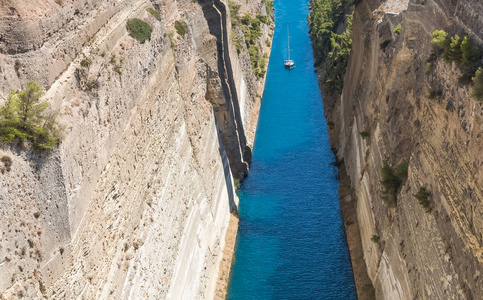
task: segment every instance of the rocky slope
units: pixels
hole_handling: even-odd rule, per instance
[[[0,175],[0,280],[0,298],[57,298],[110,299],[114,298],[189,299],[213,297],[230,211],[236,210],[237,199],[234,193],[233,178],[241,178],[247,173],[260,101],[257,93],[263,86],[263,80],[254,76],[246,46],[238,54],[233,43],[228,3],[220,0],[160,0],[112,1],[90,0],[5,0],[0,5],[0,96],[5,97],[10,89],[20,90],[28,79],[33,79],[47,90],[45,97],[60,114],[60,121],[65,127],[65,137],[57,150],[44,154],[37,154],[20,145],[0,147],[0,156],[9,156],[14,161],[11,170]],[[153,27],[151,39],[141,44],[126,33],[126,20],[130,18],[141,18]],[[266,14],[264,2],[257,0],[240,2],[242,12]],[[268,38],[269,26],[263,24],[260,45]],[[179,33],[174,27],[176,21],[184,23],[186,34]],[[148,12],[147,7],[160,13],[159,18]],[[87,68],[81,65],[86,58],[91,62]]]
[[[461,72],[455,63],[446,63],[441,59],[436,61],[434,71],[428,71],[426,62],[432,52],[431,35],[433,31],[442,29],[452,34],[469,35],[481,48],[483,36],[483,6],[478,1],[414,0],[405,1],[391,0],[383,3],[373,0],[361,0],[356,6],[353,24],[353,39],[351,55],[345,77],[342,97],[324,97],[325,111],[329,122],[335,123],[330,132],[332,145],[340,159],[344,159],[343,170],[350,178],[341,186],[342,205],[352,207],[357,215],[361,244],[360,249],[378,299],[479,299],[483,297],[483,224],[481,218],[483,207],[483,105],[471,97],[471,88],[458,82]],[[393,166],[405,160],[409,162],[408,176],[398,191],[396,208],[388,206],[381,197],[381,168],[385,158]],[[413,195],[423,186],[430,190],[431,212],[427,213]],[[399,23],[402,29],[399,35],[393,32]],[[366,287],[359,284],[358,292],[361,296]],[[439,91],[436,97],[430,95],[433,90]],[[380,44],[387,40],[386,47]]]

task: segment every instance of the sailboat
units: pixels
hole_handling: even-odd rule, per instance
[[[285,68],[289,69],[293,69],[295,66],[295,65],[294,61],[290,59],[290,53],[289,36],[289,30],[287,25],[288,44],[288,59],[284,61],[284,64]]]

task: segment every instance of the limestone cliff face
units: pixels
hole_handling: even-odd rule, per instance
[[[483,6],[477,1],[418,0],[381,2],[370,0],[363,0],[357,4],[354,17],[352,53],[346,74],[342,98],[335,99],[328,97],[324,99],[328,120],[336,123],[331,132],[331,141],[339,157],[344,159],[344,168],[350,178],[350,184],[341,188],[352,188],[354,197],[340,199],[356,207],[364,259],[378,299],[481,299],[483,295],[483,218],[483,106],[471,97],[471,88],[457,83],[460,72],[457,66],[438,60],[434,72],[427,72],[426,62],[431,52],[431,33],[440,29],[459,34],[465,33],[481,44],[483,33],[482,28]],[[381,166],[386,157],[392,165],[405,160],[409,162],[408,177],[398,192],[396,208],[388,207],[381,198]],[[428,214],[413,196],[422,185],[431,192],[432,212]],[[432,100],[428,96],[431,89],[441,90],[441,97]],[[372,234],[380,236],[380,243],[371,242]],[[394,33],[394,28],[400,23],[402,28],[400,35]],[[379,44],[386,40],[390,41],[385,49]],[[367,132],[370,136],[363,136],[359,132]]]
[[[237,206],[232,177],[242,178],[247,171],[260,99],[255,96],[264,83],[254,77],[246,47],[238,54],[232,42],[228,3],[220,0],[109,1],[93,0],[5,0],[0,6],[0,95],[5,98],[9,89],[20,90],[29,78],[46,87],[46,97],[60,114],[60,122],[65,125],[65,136],[59,148],[47,154],[38,155],[20,146],[0,147],[0,155],[9,155],[13,160],[12,170],[0,177],[0,297],[111,299],[115,298],[150,299],[170,298],[177,299],[212,298],[230,213]],[[153,27],[152,39],[141,44],[126,34],[126,19],[135,17],[144,20]],[[251,0],[241,2],[241,11],[266,14],[263,1]],[[178,34],[174,27],[176,21],[186,22],[186,35]],[[79,72],[81,60],[88,58],[92,63],[84,73]],[[96,79],[99,85],[86,89],[84,81]],[[148,7],[160,12],[160,21],[147,11]],[[269,28],[262,24],[262,35],[267,39]]]

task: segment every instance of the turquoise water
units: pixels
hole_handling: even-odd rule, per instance
[[[330,148],[319,88],[313,66],[312,50],[308,33],[307,16],[308,12],[307,0],[275,0],[276,26],[266,84],[262,102],[250,173],[239,190],[240,204],[239,210],[241,218],[227,299],[356,299],[353,276],[340,213],[338,194],[337,170],[329,164],[335,159]],[[287,56],[287,24],[290,29],[291,56],[297,67],[292,70],[283,69],[283,61]]]

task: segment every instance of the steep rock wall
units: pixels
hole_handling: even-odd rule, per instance
[[[53,108],[60,111],[60,122],[65,125],[65,136],[59,148],[47,154],[35,154],[20,145],[0,148],[0,155],[9,155],[13,160],[12,170],[0,176],[0,214],[5,221],[0,226],[0,295],[5,297],[110,299],[115,298],[155,298],[188,299],[213,297],[225,234],[231,211],[236,209],[237,202],[231,174],[242,177],[249,167],[243,156],[253,141],[253,135],[245,133],[244,122],[251,123],[257,119],[257,91],[264,81],[255,79],[245,48],[239,56],[231,42],[230,18],[225,1],[135,1],[41,0],[28,2],[9,0],[2,4],[0,19],[0,93],[4,98],[10,89],[20,89],[28,78],[43,84]],[[139,17],[153,26],[151,40],[141,44],[127,35],[125,26],[127,18]],[[100,85],[91,89],[83,88],[77,70],[85,57],[92,61],[85,80],[97,79]],[[265,4],[255,0],[242,3],[242,10],[265,14]],[[187,34],[179,35],[174,28],[175,21],[185,21]],[[159,10],[161,21],[145,10],[149,7]],[[263,26],[263,35],[267,36],[268,26]]]
[[[483,205],[483,106],[471,97],[471,88],[457,83],[461,74],[457,66],[438,60],[434,72],[427,72],[426,62],[432,50],[431,35],[434,30],[443,29],[451,33],[467,34],[480,43],[483,36],[481,24],[482,6],[476,1],[417,0],[380,2],[364,0],[357,4],[354,18],[352,51],[345,78],[342,98],[324,97],[327,119],[335,124],[330,133],[332,145],[340,158],[344,158],[344,169],[350,177],[349,184],[340,188],[352,189],[355,197],[347,199],[356,210],[364,259],[378,299],[478,299],[483,297],[481,273],[483,269],[481,212]],[[381,167],[385,158],[393,165],[405,160],[409,162],[408,177],[398,192],[396,208],[388,207],[381,198]],[[432,211],[428,214],[413,196],[422,185],[431,191]],[[434,89],[441,90],[441,96],[433,99],[427,95]],[[394,29],[399,23],[403,27],[400,35],[394,33]],[[380,236],[380,243],[370,241],[373,235]],[[380,43],[386,40],[390,42],[384,50]],[[367,132],[369,136],[362,136],[360,132]]]

